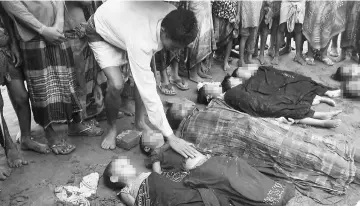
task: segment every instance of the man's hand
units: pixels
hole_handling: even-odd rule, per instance
[[[199,152],[194,148],[193,144],[186,141],[175,136],[176,135],[171,135],[173,136],[167,138],[168,141],[170,146],[177,152],[186,158],[191,157],[189,158],[194,158]]]
[[[296,122],[294,119],[290,118],[281,117],[276,119],[278,122],[290,125],[297,123]]]
[[[12,62],[15,66],[16,67],[20,66],[22,64],[22,60],[19,49],[17,45],[18,44],[12,43],[11,46],[11,50]]]
[[[43,30],[43,32],[41,34],[47,41],[53,44],[59,44],[67,40],[61,31],[60,31],[55,27],[45,27]]]

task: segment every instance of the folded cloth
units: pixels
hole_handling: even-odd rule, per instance
[[[95,194],[97,189],[99,178],[99,174],[96,172],[88,175],[84,177],[80,184],[80,188],[78,187],[67,185],[69,186],[60,186],[55,188],[55,194],[58,199],[63,202],[67,202],[75,205],[84,206],[90,206],[90,202],[86,199],[89,197],[93,194]]]

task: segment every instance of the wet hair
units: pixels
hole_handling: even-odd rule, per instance
[[[196,17],[194,13],[194,12],[180,8],[179,9],[171,11],[170,13],[166,15],[161,24],[161,27],[163,27],[171,40],[172,40],[183,45],[187,45],[194,41],[197,36],[198,32],[198,25]]]
[[[237,72],[239,68],[238,68],[234,70],[231,76],[232,77],[238,77],[237,74]]]
[[[106,167],[103,173],[103,178],[105,186],[106,186],[111,189],[116,190],[120,190],[127,186],[126,185],[124,182],[121,182],[119,181],[115,183],[110,180],[110,178],[112,175],[111,170],[112,172],[113,162],[115,160],[113,160],[109,162],[109,163]]]
[[[143,137],[141,135],[139,144],[140,150],[144,155],[149,156],[150,156],[153,151],[154,150],[144,145],[143,141]],[[146,151],[145,149],[146,147],[149,148],[149,151]]]
[[[231,75],[227,73],[223,80],[221,84],[223,93],[226,92],[231,89],[231,85],[230,78],[233,76],[229,76]]]
[[[203,86],[198,90],[197,95],[197,101],[199,104],[203,104],[207,105],[209,103],[207,99],[207,96],[205,90],[205,85]]]

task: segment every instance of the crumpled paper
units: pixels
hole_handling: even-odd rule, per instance
[[[83,178],[80,184],[80,187],[70,186],[71,185],[64,186],[60,186],[55,188],[55,194],[58,199],[63,202],[66,202],[81,206],[90,206],[90,202],[86,199],[89,197],[93,194],[95,194],[98,186],[99,176],[100,175],[96,172],[88,175],[84,177]]]

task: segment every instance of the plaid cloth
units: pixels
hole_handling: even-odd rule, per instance
[[[39,37],[37,37],[32,40],[25,42],[20,41],[20,48],[22,52],[24,60],[24,67],[28,90],[30,98],[35,122],[44,127],[46,127],[53,123],[60,123],[72,120],[72,114],[81,111],[80,103],[76,91],[76,75],[74,69],[74,63],[72,50],[68,42],[65,42],[55,46],[47,44],[44,40]]]
[[[284,175],[295,183],[298,189],[303,189],[300,187],[314,187],[336,195],[344,194],[350,183],[354,180],[356,169],[354,162],[354,148],[352,144],[329,137],[325,137],[309,133],[303,129],[281,124],[272,119],[256,118],[232,109],[223,101],[219,99],[214,99],[204,111],[196,111],[187,118],[183,120],[179,128],[181,138],[193,143],[205,152],[217,155],[237,156],[243,159],[256,168],[266,168],[273,171],[272,175],[279,176],[278,174]],[[319,201],[328,201],[315,194],[306,194],[312,196]]]

